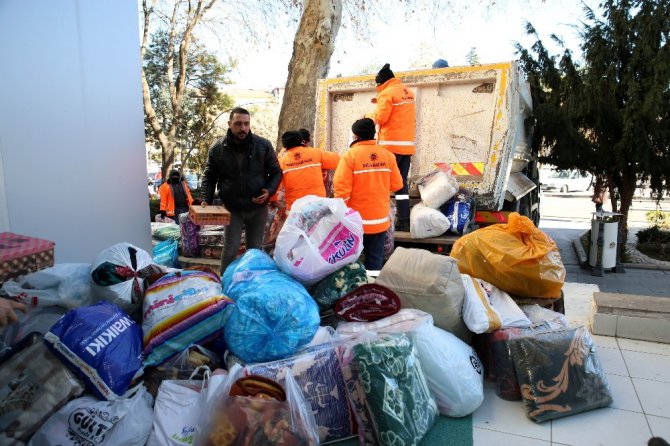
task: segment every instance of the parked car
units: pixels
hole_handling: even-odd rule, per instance
[[[201,185],[201,181],[198,175],[191,173],[185,175],[185,179],[190,190],[198,189]]]
[[[588,191],[592,185],[592,175],[587,173],[582,173],[577,170],[549,170],[543,169],[540,173],[541,190],[558,190],[564,193],[576,191]]]

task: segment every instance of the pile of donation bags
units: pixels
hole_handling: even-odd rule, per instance
[[[222,278],[209,270],[175,270],[151,263],[149,254],[125,242],[103,251],[92,265],[71,268],[79,273],[57,280],[57,271],[39,271],[53,279],[30,275],[2,289],[7,294],[32,305],[30,313],[0,335],[5,348],[0,356],[0,443],[5,444],[306,445],[354,437],[367,444],[418,444],[440,416],[461,417],[471,414],[484,402],[483,379],[493,379],[500,397],[524,400],[530,419],[541,422],[610,404],[608,385],[587,330],[568,326],[562,315],[538,306],[519,307],[505,289],[507,276],[463,274],[461,259],[397,247],[373,284],[358,258],[363,239],[360,217],[329,202],[309,201],[309,206],[293,208],[285,224],[286,231],[303,231],[303,237],[278,237],[274,259],[261,250],[249,250],[228,267]],[[535,259],[537,276],[531,283],[545,283],[547,262],[556,267],[554,256]],[[526,234],[517,238],[522,245],[544,241]],[[298,259],[325,259],[305,266]],[[522,280],[529,280],[529,264]],[[518,234],[514,225],[505,231]]]

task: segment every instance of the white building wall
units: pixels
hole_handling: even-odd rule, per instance
[[[0,6],[0,174],[0,230],[53,240],[57,262],[91,262],[100,250],[118,242],[127,241],[147,250],[151,249],[140,72],[138,0],[2,0]]]

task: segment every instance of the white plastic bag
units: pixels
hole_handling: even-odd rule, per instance
[[[421,238],[436,237],[441,235],[449,229],[450,225],[448,218],[441,212],[435,209],[428,207],[421,203],[417,203],[412,209],[410,215],[410,231],[412,238]]]
[[[348,264],[356,261],[363,250],[363,233],[362,220],[359,213],[347,207],[342,199],[325,198],[309,195],[295,201],[285,223],[277,237],[274,253],[274,259],[280,269],[305,285],[311,285]]]
[[[207,369],[205,380],[166,380],[162,382],[159,388],[154,407],[154,414],[153,429],[146,446],[180,446],[193,444],[195,429],[200,419],[200,408],[199,404],[203,388],[209,377],[208,367],[202,367],[193,372],[192,377],[201,369]]]
[[[3,284],[2,289],[8,296],[29,306],[59,306],[69,309],[92,304],[92,296],[90,282],[91,264],[81,263],[63,263],[25,276],[18,281],[8,281]]]
[[[487,293],[492,306],[501,317],[502,328],[527,328],[533,324],[510,296],[509,294],[481,279],[477,279]]]
[[[435,398],[440,413],[452,417],[462,417],[474,412],[481,404],[484,398],[483,389],[483,367],[474,349],[450,333],[431,325],[422,324],[412,334],[429,387]]]
[[[76,446],[89,445],[112,446],[120,445],[129,446],[143,446],[146,442],[151,430],[153,416],[151,396],[144,387],[140,385],[128,391],[123,398],[113,401],[101,401],[92,396],[85,396],[71,401],[50,418],[46,422],[31,439],[29,445],[40,446]]]
[[[461,274],[465,290],[465,298],[463,308],[463,319],[469,330],[476,334],[489,333],[501,328],[502,324],[501,317],[492,305],[489,299],[489,295],[483,288],[479,280],[467,274]]]
[[[430,208],[437,209],[454,196],[458,191],[459,186],[456,178],[452,175],[450,168],[439,168],[421,178],[418,182],[418,187],[421,198],[424,204]]]
[[[105,299],[119,307],[130,314],[140,306],[144,293],[144,279],[153,274],[165,271],[161,267],[155,265],[153,259],[149,253],[129,243],[119,243],[100,252],[92,265],[91,278],[91,288],[95,297],[99,300]],[[105,283],[107,278],[101,274],[102,270],[106,269],[104,264],[117,267],[116,275],[122,273],[125,280],[112,284]]]

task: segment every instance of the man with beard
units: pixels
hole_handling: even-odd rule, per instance
[[[210,149],[202,183],[203,193],[203,206],[211,204],[213,199],[216,186],[218,186],[218,196],[231,214],[230,224],[226,228],[224,235],[224,248],[221,260],[221,275],[228,265],[234,261],[239,251],[242,229],[246,231],[246,249],[261,248],[268,212],[267,207],[269,199],[274,195],[282,179],[282,172],[272,145],[268,140],[254,134],[250,131],[250,114],[245,108],[237,107],[231,111],[228,123],[228,130],[226,136],[216,141]]]

